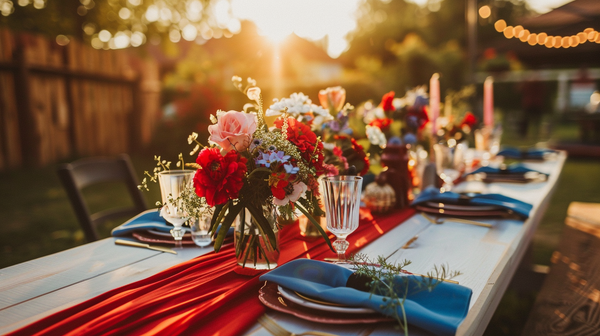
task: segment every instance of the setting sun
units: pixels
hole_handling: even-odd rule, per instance
[[[275,42],[280,42],[293,32],[300,37],[315,41],[327,38],[327,52],[332,57],[337,57],[348,48],[347,34],[356,28],[355,15],[360,0],[291,0],[287,1],[271,0],[232,0],[233,15],[241,19],[247,19],[255,22],[261,34]]]

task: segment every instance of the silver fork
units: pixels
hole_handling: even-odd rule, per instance
[[[298,334],[295,334],[286,330],[265,314],[258,319],[258,322],[268,331],[275,336],[338,336],[334,334],[316,331],[309,331]]]

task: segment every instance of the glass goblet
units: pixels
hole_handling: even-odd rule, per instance
[[[195,218],[191,218],[191,224],[190,222],[192,239],[197,246],[203,247],[208,246],[212,242],[212,238],[209,232],[211,225],[211,218],[212,216],[208,213],[204,213]]]
[[[323,192],[326,215],[327,227],[337,238],[333,245],[338,253],[338,261],[335,263],[346,263],[346,258],[345,253],[349,245],[346,237],[357,229],[359,224],[359,212],[362,181],[362,177],[356,176],[333,176],[323,178],[321,181]]]
[[[192,183],[195,172],[194,170],[170,170],[157,173],[160,185],[163,207],[160,214],[175,227],[170,231],[176,243],[176,247],[182,247],[181,240],[184,234],[182,226],[189,218],[189,214],[185,211],[184,200],[180,197],[184,190],[192,187]]]

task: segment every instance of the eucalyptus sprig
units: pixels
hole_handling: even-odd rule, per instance
[[[425,290],[431,291],[442,281],[451,279],[461,274],[459,271],[450,271],[447,265],[435,266],[433,270],[426,275],[406,277],[412,273],[406,271],[405,267],[411,264],[411,261],[406,260],[396,263],[388,261],[389,257],[379,256],[375,259],[371,259],[365,254],[360,253],[351,257],[350,263],[354,264],[356,269],[355,273],[359,276],[368,278],[371,281],[366,284],[371,295],[377,295],[384,296],[385,305],[380,307],[397,320],[400,328],[403,329],[405,335],[408,335],[408,328],[404,304],[409,293],[409,287],[411,280],[413,286],[417,292]],[[397,311],[399,306],[401,314]]]

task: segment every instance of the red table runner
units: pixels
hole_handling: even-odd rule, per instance
[[[248,329],[266,310],[257,297],[260,286],[259,275],[247,276],[236,273],[235,249],[231,245],[216,253],[210,253],[177,265],[143,280],[114,289],[89,300],[51,315],[13,332],[8,335],[139,335],[143,334],[180,335],[238,335]],[[403,209],[385,217],[373,218],[368,211],[361,211],[361,221],[358,229],[347,238],[350,243],[348,253],[356,252],[365,245],[392,229],[415,213],[413,209]],[[298,258],[322,259],[335,256],[322,239],[307,241],[301,238],[297,226],[285,227],[281,232],[279,265]]]

